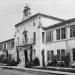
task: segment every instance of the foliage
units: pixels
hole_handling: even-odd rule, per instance
[[[56,66],[57,64],[57,60],[56,56],[53,56],[53,57],[52,61],[47,64],[47,66]]]
[[[68,52],[65,56],[64,61],[65,63],[65,67],[70,67],[70,53]]]
[[[9,55],[6,57],[3,56],[5,55],[0,55],[0,63],[7,64],[5,65],[12,66],[16,66],[17,65],[17,61],[16,63],[15,60],[14,61],[12,57],[11,59],[11,54],[7,54]]]
[[[25,67],[30,68],[34,66],[39,66],[40,64],[39,59],[37,57],[31,62],[27,62],[25,66]]]

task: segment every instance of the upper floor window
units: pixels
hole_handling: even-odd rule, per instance
[[[56,32],[56,40],[65,39],[66,37],[66,28],[64,27],[60,29],[57,29]]]
[[[36,32],[34,32],[33,35],[33,40],[35,44],[36,41]]]
[[[75,37],[75,25],[71,25],[73,26],[70,26],[70,37]]]
[[[57,29],[56,32],[56,39],[59,40],[60,40],[60,29]]]
[[[33,26],[35,26],[35,22],[33,22]]]
[[[17,30],[17,34],[19,31],[20,30]]]
[[[61,28],[61,39],[65,39],[66,37],[66,28],[64,27],[65,28]]]
[[[46,42],[54,41],[53,40],[53,31],[47,31],[46,34]]]
[[[17,39],[18,45],[19,47],[19,36]]]
[[[45,32],[42,32],[42,42],[45,42]]]
[[[4,44],[4,49],[6,49],[6,44]]]
[[[11,48],[14,48],[14,41],[12,41],[11,44]]]
[[[0,45],[0,50],[4,49],[3,48],[3,45],[1,43]]]

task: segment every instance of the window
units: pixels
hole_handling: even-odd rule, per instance
[[[35,22],[33,22],[33,26],[35,26]]]
[[[45,32],[42,32],[42,42],[45,42]]]
[[[4,49],[6,49],[6,44],[4,44]]]
[[[50,61],[51,60],[50,57],[50,51],[47,51],[47,60]]]
[[[70,37],[75,37],[75,25],[71,25],[73,26],[70,26]]]
[[[65,51],[65,49],[60,49],[62,50],[57,50],[57,61],[61,61],[59,60],[64,61]]]
[[[54,57],[54,53],[52,49],[51,52],[51,62],[54,58],[52,57]]]
[[[65,49],[62,49],[61,52],[61,60],[64,61],[65,51]]]
[[[36,32],[34,32],[33,35],[33,40],[35,44],[36,41]]]
[[[18,47],[19,45],[19,37],[17,38],[18,42]]]
[[[61,39],[65,39],[66,37],[66,28],[64,27],[65,28],[61,28]]]
[[[54,41],[53,40],[53,31],[47,31],[46,34],[46,42]]]
[[[11,48],[14,48],[14,41],[12,41],[11,44]]]
[[[47,59],[48,61],[52,61],[53,59],[54,54],[53,50],[49,50],[51,51],[47,51]]]
[[[60,61],[60,50],[57,50],[57,61]]]
[[[4,49],[3,48],[2,44],[0,44],[0,50]]]
[[[75,61],[75,47],[73,50],[73,61]]]
[[[19,31],[20,30],[17,30],[17,34]]]
[[[59,40],[60,40],[60,29],[57,29],[56,32],[56,39]]]

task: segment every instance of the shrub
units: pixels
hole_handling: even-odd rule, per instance
[[[47,66],[56,66],[57,64],[56,56],[54,56],[52,61],[47,64]]]
[[[34,66],[39,66],[40,64],[39,59],[37,57],[31,62],[27,62],[25,66],[25,67],[30,68]]]
[[[34,66],[40,66],[40,63],[38,58],[37,57],[33,60]]]
[[[70,67],[70,53],[67,53],[65,56],[64,63],[65,61],[65,67]]]
[[[7,65],[10,66],[17,66],[17,62],[16,62],[13,60],[8,60]]]
[[[62,61],[58,62],[57,61],[57,66],[60,67],[64,67],[65,65],[66,64]]]

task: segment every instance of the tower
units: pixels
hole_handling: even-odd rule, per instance
[[[31,15],[30,9],[32,8],[28,8],[30,7],[26,4],[25,8],[24,6],[23,15],[23,21],[30,17]]]

